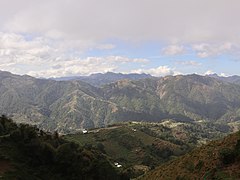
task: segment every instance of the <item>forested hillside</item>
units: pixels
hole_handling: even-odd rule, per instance
[[[63,179],[75,180],[80,179],[113,179],[127,179],[122,175],[120,175],[116,169],[100,151],[91,147],[82,147],[75,143],[67,141],[59,137],[58,133],[47,133],[35,127],[23,124],[17,125],[13,121],[3,116],[0,119],[0,175],[1,179],[37,180],[44,179],[58,180]]]
[[[151,78],[136,80],[125,79],[105,85],[101,87],[95,87],[85,82],[79,81],[58,81],[42,79],[38,79],[28,76],[20,76],[5,72],[0,71],[0,114],[4,114],[10,117],[19,123],[21,122],[30,124],[34,124],[43,129],[52,131],[57,130],[63,133],[73,132],[83,128],[103,127],[116,122],[135,121],[158,122],[164,119],[169,118],[178,121],[203,121],[215,123],[221,122],[224,126],[230,124],[231,127],[237,127],[240,119],[240,85],[235,84],[219,80],[214,78],[196,75],[189,75],[169,76],[162,78]]]

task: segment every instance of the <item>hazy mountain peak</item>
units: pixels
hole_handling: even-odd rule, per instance
[[[55,80],[60,81],[65,81],[80,80],[88,83],[94,86],[101,86],[106,84],[115,82],[121,80],[126,79],[133,80],[137,80],[147,78],[151,78],[152,76],[148,74],[143,73],[143,74],[132,73],[128,74],[118,73],[110,72],[106,72],[108,73],[98,73],[92,74],[88,76],[81,76],[69,77],[55,78]]]
[[[219,75],[215,73],[216,74],[211,74],[206,76],[209,77],[217,79],[222,81],[231,83],[238,84],[240,85],[240,76],[235,75],[231,76],[226,76],[228,77],[223,76],[219,76]]]

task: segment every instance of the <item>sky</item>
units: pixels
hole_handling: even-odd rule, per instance
[[[240,0],[234,0],[33,0],[0,0],[0,70],[22,75],[26,74],[36,77],[42,77],[46,78],[55,77],[86,75],[94,73],[116,72],[127,73],[146,73],[156,76],[187,74],[195,73],[203,75],[216,73],[222,76],[240,75],[240,10]]]

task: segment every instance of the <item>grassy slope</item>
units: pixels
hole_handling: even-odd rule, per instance
[[[177,159],[162,165],[158,168],[150,172],[140,179],[146,180],[145,179],[157,180],[188,179],[240,179],[240,170],[239,172],[240,167],[239,158],[234,162],[228,164],[224,164],[222,160],[221,152],[226,148],[233,149],[235,148],[236,144],[239,139],[239,132],[234,134],[230,135],[221,140],[214,141],[202,146],[183,156]]]
[[[104,150],[108,156],[112,158],[113,161],[117,161],[126,166],[128,166],[132,164],[137,164],[142,162],[144,157],[145,151],[143,148],[144,146],[151,145],[154,141],[155,143],[156,138],[149,135],[143,132],[138,130],[135,132],[130,128],[132,127],[124,126],[120,126],[114,129],[105,129],[101,130],[97,133],[80,134],[74,135],[70,135],[66,136],[67,141],[68,140],[73,141],[82,145],[91,144],[96,147],[98,143],[102,143],[104,146]]]
[[[196,129],[195,125],[187,124],[171,123],[167,123],[174,126],[171,128],[164,126],[160,123],[124,123],[108,128],[90,130],[88,134],[77,134],[67,135],[63,138],[72,141],[86,147],[91,146],[99,148],[113,163],[118,162],[123,165],[122,171],[130,171],[137,166],[143,166],[148,169],[153,168],[167,161],[187,153],[203,139],[207,137],[209,139],[215,138],[219,136],[219,132],[215,131],[215,137],[212,132],[209,136],[201,130],[205,128],[206,132],[209,130],[205,127]]]

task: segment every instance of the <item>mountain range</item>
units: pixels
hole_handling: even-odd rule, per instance
[[[103,77],[104,80],[94,78],[100,82],[95,86],[91,85],[95,81],[85,81],[73,79],[64,81],[48,79],[38,79],[26,75],[22,76],[12,74],[8,72],[0,71],[0,114],[4,114],[19,122],[34,124],[43,129],[51,131],[57,130],[66,133],[73,132],[83,128],[103,127],[112,123],[128,121],[139,121],[158,122],[167,118],[179,121],[191,122],[198,121],[204,121],[218,123],[232,123],[240,121],[240,86],[238,83],[226,81],[216,77],[202,76],[194,74],[188,75],[169,76],[158,78],[143,74],[141,75],[130,75],[128,79],[126,74],[123,79],[114,80],[114,76],[118,77],[122,75],[112,73],[93,75]]]
[[[225,76],[219,76],[216,74],[211,74],[207,76],[212,77],[223,81],[232,83],[236,84],[240,84],[240,76],[235,75],[233,76],[223,77]]]
[[[53,80],[62,81],[67,81],[78,80],[83,81],[92,85],[95,86],[99,87],[106,84],[115,82],[121,80],[126,79],[133,80],[137,80],[147,78],[149,78],[154,77],[148,74],[140,74],[132,73],[128,74],[118,73],[109,72],[105,73],[100,73],[92,74],[88,76],[76,76],[68,77],[52,78]]]

